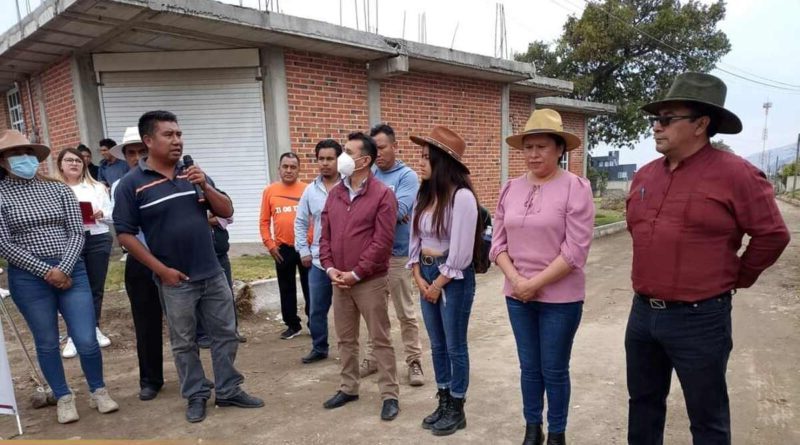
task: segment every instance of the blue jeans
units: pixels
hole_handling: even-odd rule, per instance
[[[726,367],[732,347],[731,304],[730,292],[701,303],[658,309],[652,308],[648,302],[639,297],[634,297],[625,337],[627,372],[627,383],[629,394],[629,418],[628,443],[634,445],[662,445],[667,405],[673,367],[682,386],[694,445],[729,445],[731,441],[729,401],[726,380]]]
[[[73,340],[80,358],[80,363],[91,392],[104,386],[102,357],[95,333],[96,322],[93,300],[83,260],[77,260],[71,276],[73,283],[69,289],[61,290],[51,286],[43,279],[10,264],[8,270],[9,285],[12,298],[31,330],[36,348],[38,361],[45,378],[57,399],[70,393],[61,359],[59,346],[58,313],[60,312],[67,326],[68,334]],[[60,261],[47,259],[48,264],[55,266]]]
[[[239,343],[236,334],[233,299],[225,274],[221,271],[216,276],[203,280],[179,283],[175,286],[167,286],[156,280],[169,329],[171,347],[181,387],[181,394],[185,399],[210,398],[212,386],[218,399],[233,398],[241,392],[240,386],[245,378],[233,367]],[[198,317],[211,340],[211,355],[215,381],[213,385],[205,376],[196,341],[196,330]]]
[[[543,424],[544,395],[547,394],[548,409],[547,416],[549,433],[560,433],[566,430],[570,393],[569,363],[574,337],[581,319],[583,302],[563,303],[522,302],[507,296],[506,300],[509,317],[516,342],[521,371],[521,386],[524,416],[527,424]]]
[[[469,359],[467,339],[468,324],[475,293],[475,272],[470,266],[463,271],[464,278],[459,280],[451,280],[443,289],[440,297],[434,305],[423,298],[420,299],[421,310],[430,341],[436,382],[439,389],[450,389],[451,395],[456,398],[464,398],[469,384]],[[435,261],[433,265],[420,264],[421,275],[430,284],[441,274]]]
[[[309,327],[312,339],[312,349],[319,353],[327,355],[329,351],[328,336],[328,313],[331,306],[333,289],[331,281],[327,274],[316,266],[312,266],[309,271],[308,280],[309,284],[310,302]]]

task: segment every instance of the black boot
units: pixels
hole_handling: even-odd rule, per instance
[[[544,441],[544,435],[542,427],[542,424],[527,424],[526,427],[525,436],[523,441],[523,445],[543,445]]]
[[[445,388],[446,389],[439,389],[437,393],[438,405],[435,411],[431,414],[423,419],[422,424],[422,429],[431,429],[432,425],[436,423],[440,419],[449,403],[451,397],[449,389]]]
[[[465,399],[453,397],[439,420],[432,427],[432,433],[437,436],[444,436],[454,434],[458,429],[462,429],[466,427],[466,420],[464,410],[464,403]]]
[[[547,441],[547,445],[566,445],[565,435],[564,431],[560,433],[548,433]]]

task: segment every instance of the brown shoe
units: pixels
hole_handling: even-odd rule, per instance
[[[377,373],[377,366],[376,362],[368,360],[369,359],[364,359],[361,364],[359,373],[361,378],[364,378],[373,374]]]
[[[408,367],[408,372],[409,382],[410,386],[418,387],[424,385],[424,375],[421,366],[420,362],[415,360],[410,363]]]

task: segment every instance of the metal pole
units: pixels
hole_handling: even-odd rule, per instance
[[[800,155],[800,134],[798,134],[798,138],[796,148],[795,166],[793,178],[792,196],[794,199],[795,190],[796,192],[797,180],[798,174],[800,174],[800,161],[798,158]]]
[[[15,0],[16,12],[17,12],[18,24],[21,22],[21,15],[19,5],[19,0]]]

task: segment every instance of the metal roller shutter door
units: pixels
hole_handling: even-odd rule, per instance
[[[230,228],[231,242],[260,242],[258,223],[262,190],[268,181],[268,170],[262,86],[256,79],[258,75],[257,67],[220,69],[118,72],[101,73],[101,97],[105,134],[116,140],[121,140],[125,127],[137,125],[140,116],[147,111],[161,109],[171,111],[177,115],[183,134],[185,154],[190,154],[218,186],[232,197],[235,210],[235,222]]]

